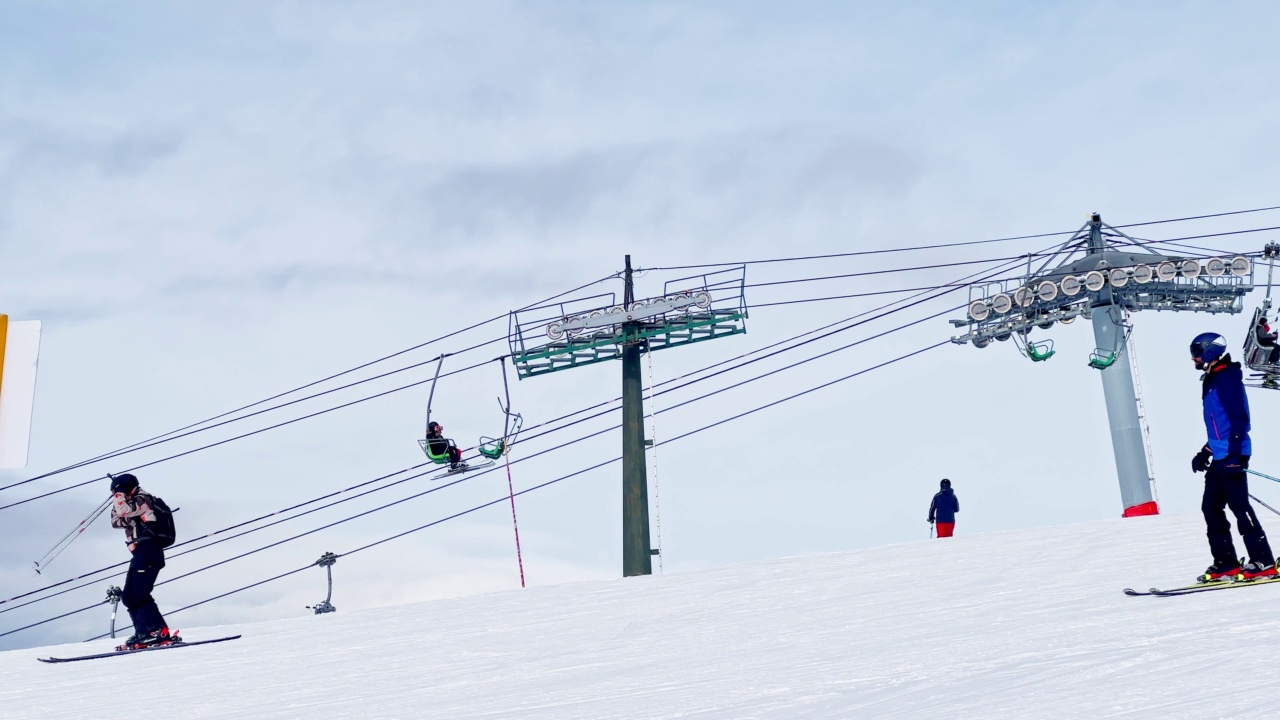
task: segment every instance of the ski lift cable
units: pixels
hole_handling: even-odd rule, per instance
[[[386,356],[343,372],[332,375],[327,378],[307,384],[293,390],[282,393],[262,401],[257,402],[215,417],[157,437],[128,446],[119,450],[104,454],[91,459],[21,481],[4,486],[0,486],[0,491],[25,484],[35,480],[44,478],[89,464],[118,456],[136,450],[147,448],[168,441],[169,436],[176,435],[181,438],[194,433],[186,432],[181,435],[177,434],[221,418],[278,398],[355,371],[425,346],[434,342],[483,326],[500,318],[499,316],[438,338]],[[788,280],[754,284],[747,287],[756,287],[822,280],[896,272],[969,264],[982,261],[968,261],[963,263],[953,263],[912,267],[914,268],[890,269],[815,278],[800,278]],[[361,383],[370,381],[414,367],[419,366],[426,363],[419,363],[399,370],[377,376],[355,383],[304,398],[302,400],[312,399],[321,395],[339,391]],[[547,300],[552,300],[601,282],[617,277],[616,273],[559,294]],[[1235,231],[1231,233],[1219,233],[1210,235],[1192,236],[1193,237],[1203,237],[1216,236],[1246,232],[1253,232],[1277,228],[1264,228],[1255,230]],[[1237,211],[1232,213],[1225,213],[1217,215],[1196,216],[1182,219],[1201,219],[1207,217],[1214,217],[1229,214],[1238,214],[1251,211]],[[211,427],[218,427],[237,420],[255,416],[267,411],[260,411],[231,421],[227,421]],[[1172,222],[1182,220],[1180,219],[1165,221],[1154,221],[1150,223],[1140,223],[1117,227],[1126,227],[1163,222]],[[1154,244],[1159,243],[1163,244],[1173,242],[1173,240],[1151,240],[1143,242]],[[1006,259],[1023,259],[1032,255],[1023,255],[1016,258],[1003,258]],[[284,404],[268,410],[293,404],[299,400]],[[0,506],[0,511],[10,506],[10,505]],[[1024,238],[1045,236],[1020,236]],[[772,303],[765,306],[785,303]],[[548,302],[544,299],[541,303]],[[838,296],[832,296],[833,300]],[[996,262],[1002,259],[995,259]],[[1061,233],[1052,233],[1056,235]],[[489,342],[498,342],[494,340]]]
[[[794,278],[745,284],[743,288],[758,288],[812,282],[901,273],[1006,261],[1023,261],[1030,258],[1045,257],[1052,257],[1059,254],[1059,251],[1043,252],[1028,253],[1012,256],[921,265],[818,276]],[[1145,246],[1156,244],[1167,244],[1183,238],[1168,240],[1149,240],[1129,244]],[[1247,232],[1259,232],[1280,229],[1279,226],[1222,234],[1237,234]]]
[[[494,471],[496,467],[468,474],[448,483],[434,486],[424,491],[322,526],[205,566],[158,583],[162,585],[208,570],[329,528],[439,491]],[[381,491],[430,474],[435,471],[434,467],[428,470],[364,492],[285,518],[175,554],[171,558],[177,557],[262,530]],[[8,608],[0,609],[1,614],[37,603],[123,575],[118,573],[114,576],[99,578]],[[516,463],[538,457],[615,430],[620,426],[614,425],[516,460]],[[83,575],[77,578],[36,590],[17,597],[25,597],[82,578],[108,571],[129,564],[124,561]],[[393,473],[384,477],[391,477],[400,473]],[[4,602],[19,599],[15,597]],[[210,533],[207,537],[218,533]],[[202,538],[186,542],[194,542]]]
[[[307,536],[342,523],[380,511],[418,497],[435,492],[438,490],[458,484],[470,478],[460,478],[460,479],[442,486],[437,486],[421,493],[405,498],[393,502],[385,505],[326,525],[262,547],[196,570],[167,580],[161,583],[161,585],[181,579],[205,570],[210,569],[279,545],[292,540]],[[948,343],[950,341],[943,341],[931,346],[927,347],[921,350],[898,357],[875,366],[845,376],[808,390],[797,393],[764,406],[759,407],[707,426],[701,429],[707,429],[724,423],[753,413],[758,411],[807,394],[845,380],[853,378],[870,371],[893,363],[914,355],[939,347]],[[102,603],[95,603],[95,604],[70,613],[66,613],[50,619],[29,625],[10,631],[4,633],[0,633],[0,637],[66,617],[77,612],[81,612],[96,607]],[[537,454],[545,454],[559,449],[570,444],[574,444],[583,440],[616,430],[618,426],[613,426],[574,440],[573,440]],[[534,489],[537,489],[566,478],[580,473],[584,471],[570,475],[514,494],[521,495]],[[700,431],[696,430],[678,436],[662,443],[663,444],[681,439]],[[481,508],[474,508],[471,510],[463,512],[445,519],[451,519],[468,513]],[[361,549],[366,549],[385,541],[380,541],[351,552],[357,552]],[[506,498],[499,499],[480,507],[487,507],[493,504],[500,502]],[[422,529],[444,521],[440,520],[416,529]],[[708,397],[724,390],[723,389],[709,394],[702,397]],[[490,472],[487,470],[475,474],[473,477]],[[661,411],[672,410],[680,406],[672,406]],[[793,367],[808,361],[808,360],[793,364]],[[402,536],[408,533],[403,533],[388,539]],[[685,405],[693,401],[688,401],[680,405]],[[607,464],[618,460],[616,459],[603,464]],[[739,386],[746,383],[738,383]],[[775,374],[772,372],[765,375]]]
[[[949,343],[945,340],[925,347],[766,404],[684,433],[662,442],[663,445],[672,443],[803,396],[887,366],[911,357],[920,355]],[[504,496],[496,499],[358,547],[337,556],[347,557],[412,534],[499,504],[507,500]],[[166,614],[171,615],[310,569],[314,563],[190,604]],[[514,494],[518,496],[538,491],[557,483],[576,477],[621,461],[622,457],[615,457],[557,478],[535,485]],[[102,603],[95,604],[57,617],[0,634],[1,637],[97,607]],[[105,638],[104,634],[88,639],[95,640]]]
[[[768,349],[784,343],[788,341],[784,340],[779,343],[775,343],[764,348],[754,351],[740,355],[738,358],[731,359],[725,362],[731,362],[735,359],[741,359],[741,358],[749,356],[760,350],[764,349]],[[279,512],[283,512],[294,509],[297,507],[301,507],[303,505],[310,504],[311,502],[315,502],[321,499],[323,499],[327,497],[331,497],[334,495],[332,494],[328,494],[330,495],[323,496],[317,500],[309,501],[300,505],[289,508],[285,508],[287,509],[280,511],[276,511],[278,512],[271,515],[278,514]],[[673,380],[662,382],[663,385],[686,378],[692,375],[696,374],[697,370],[693,373],[686,373],[686,374],[676,378],[671,379]],[[806,333],[801,333],[801,334],[790,339],[791,340],[797,339],[804,336],[808,334],[812,334],[814,332],[826,329],[832,326],[828,325],[817,329],[816,331],[810,331]],[[885,308],[890,307],[895,304],[898,304],[905,301],[901,300],[892,303],[890,303],[882,308],[881,309]],[[676,388],[672,388],[673,390],[676,389],[680,389],[689,385],[693,384],[693,382],[689,382]],[[249,521],[233,527],[239,527],[261,519],[261,518],[257,519],[253,520],[255,521]],[[874,311],[868,311],[854,316],[854,318],[860,317]],[[568,414],[568,415],[561,417],[564,418],[570,417],[575,414],[582,411],[576,411],[578,412]],[[593,407],[598,407],[602,405],[606,405],[611,404],[607,402],[605,403],[600,403]],[[604,413],[599,413],[595,416],[591,416],[594,418],[599,416],[603,414],[607,414],[608,410]],[[715,367],[724,364],[723,362],[721,363],[717,363],[714,365],[708,367]],[[744,363],[740,365],[729,369],[736,369],[736,367],[740,367],[750,363]],[[505,364],[504,367],[504,384],[506,383],[505,370]],[[971,278],[976,276],[972,275],[971,275],[966,278],[962,278],[962,279],[966,279]],[[800,345],[798,345],[787,349],[794,349]],[[505,410],[503,411],[509,413],[509,409],[503,409]],[[564,429],[564,427],[568,427],[568,425],[565,426],[557,429]],[[503,359],[501,358],[496,359],[501,362]],[[896,332],[896,328],[895,330],[891,330],[890,332]],[[507,391],[508,393],[508,398],[509,398],[509,387]],[[593,418],[586,418],[583,420],[588,420]],[[33,593],[28,593],[24,595],[35,594]],[[667,392],[665,391],[664,391],[660,394],[664,394]],[[509,408],[509,403],[510,403],[509,399],[508,400],[508,408]],[[777,354],[779,353],[771,353],[771,355]],[[570,425],[574,424],[578,424],[576,422],[575,423],[571,423]],[[847,347],[845,348],[853,346],[851,344],[850,346],[845,346]],[[369,483],[364,483],[360,485],[368,484]],[[996,272],[1000,271],[996,268]],[[834,324],[831,325],[840,324],[838,323],[834,323]],[[884,313],[885,316],[889,313]],[[204,539],[202,538],[197,538],[197,540],[200,539]],[[882,333],[882,335],[884,334],[888,334],[886,333]],[[855,345],[857,344],[861,344],[859,343],[855,343]],[[722,373],[716,373],[718,374],[716,375],[720,374]],[[534,436],[535,438],[539,436]],[[270,517],[268,516],[263,516],[266,517]],[[5,602],[9,602],[7,601],[2,601]],[[903,326],[901,327],[905,327],[907,326]],[[763,358],[759,358],[757,359],[761,359]],[[544,425],[547,423],[543,423]],[[547,433],[543,433],[541,434],[545,434]],[[394,484],[398,484],[400,483],[396,483]],[[220,531],[218,532],[222,532],[224,531]],[[51,586],[49,587],[53,587],[55,586]],[[44,589],[48,589],[50,588],[46,588]],[[906,306],[909,307],[911,306]],[[847,329],[849,328],[844,328]],[[902,328],[897,328],[900,329]],[[829,354],[831,353],[826,353]],[[806,362],[808,361],[803,361]],[[539,426],[534,426],[537,427]],[[360,486],[355,486],[358,487]],[[342,492],[344,491],[339,491]],[[203,546],[206,547],[208,546]],[[58,583],[61,584],[63,583]],[[38,592],[40,591],[35,591]]]
[[[127,472],[133,472],[259,434],[285,426],[406,390],[431,382],[431,379],[417,381],[293,418],[171,455],[130,468]],[[102,477],[92,479],[36,495],[0,506],[0,511],[11,508],[101,481]],[[486,361],[445,373],[441,377],[476,369],[489,363]]]
[[[794,368],[812,361],[861,344],[868,341],[924,322],[938,315],[934,315],[911,322],[888,331],[883,332],[871,337],[856,341],[839,348],[822,353],[819,355],[803,359],[783,368],[776,369],[760,375],[739,382],[733,385],[710,392],[696,398],[690,399],[659,411],[654,414],[659,414],[663,412],[685,406],[728,390],[736,388],[766,377],[776,374],[785,370]],[[245,531],[229,537],[223,538],[196,548],[189,549],[171,557],[175,557],[206,548],[224,542],[264,529],[331,507],[376,492],[390,488],[426,474],[430,474],[430,470],[425,473],[422,473],[399,480],[379,488],[375,488],[353,496],[330,503],[321,507],[312,509],[302,513],[278,520],[263,526]],[[562,448],[570,444],[574,444],[583,440],[617,429],[618,425],[614,425],[581,438],[576,439],[534,454],[516,461],[519,462],[525,459],[531,459]],[[27,602],[12,608],[4,609],[0,609],[0,613],[39,602],[54,597],[91,585],[101,582],[100,578],[75,587],[66,589],[39,599]],[[401,502],[434,492],[437,490],[457,484],[464,479],[459,480],[442,486],[437,486],[425,492],[406,498],[358,515],[348,518],[348,520],[398,504]],[[345,490],[327,494],[327,495],[312,501],[281,510],[264,517],[270,517],[320,500],[340,494],[348,490],[360,487],[377,481],[377,480],[364,483]],[[223,564],[232,560],[252,554],[261,550],[276,546],[281,543],[275,543],[235,557],[195,571],[196,572]],[[299,538],[332,526],[332,524],[309,531],[280,542],[286,542],[290,540]],[[184,545],[193,542],[222,533],[232,528],[228,528],[183,543]],[[670,391],[678,390],[700,381],[694,380],[677,387],[666,390],[656,394],[664,394]],[[70,581],[66,581],[29,593],[18,597],[23,597],[56,587]],[[112,569],[126,563],[121,563],[79,577],[85,577]],[[566,426],[545,432],[534,436],[534,438],[564,429],[569,426]],[[486,469],[469,477],[476,477],[491,471]],[[187,574],[173,578],[169,581],[180,579],[194,573],[187,573]],[[239,524],[233,527],[241,527],[257,520]],[[378,480],[390,477],[401,473],[393,473]],[[6,603],[18,598],[11,598],[2,602]],[[952,308],[939,314],[953,311]],[[608,411],[600,414],[607,414],[612,411]],[[729,370],[722,370],[720,374]]]
[[[822,326],[711,364],[659,383],[659,387],[679,381],[721,366],[726,365],[798,339],[821,332],[840,325],[918,298],[934,290],[953,287],[968,287],[986,282],[994,282],[998,273],[1006,270],[1011,263],[1005,262],[1000,266],[964,276],[951,283],[928,287],[918,288],[922,291],[911,297],[898,299]],[[620,396],[567,414],[558,418],[530,426],[529,431],[576,415],[619,402]],[[898,310],[892,310],[876,317],[883,317]],[[1025,257],[1020,256],[1017,263],[1020,264]]]
[[[837,300],[861,298],[921,291],[935,290],[949,287],[966,288],[982,283],[976,283],[950,284],[864,292],[827,296],[760,303],[754,303],[750,306],[753,311],[761,308]],[[1018,275],[1007,278],[998,278],[984,282],[994,282],[1004,279],[1012,279],[1023,276]]]
[[[505,313],[488,319],[362,364],[240,407],[124,447],[9,485],[0,486],[0,491],[72,470],[126,453],[143,445],[147,446],[163,439],[201,426],[324,383],[479,328],[508,318],[509,314]],[[609,275],[533,303],[525,307],[540,305],[620,276],[620,272]]]
[[[703,369],[708,369],[716,367],[735,360],[744,358],[761,351],[764,350],[770,349],[786,342],[797,339],[806,335],[812,334],[819,331],[827,329],[835,325],[841,324],[839,322],[818,328],[815,330],[800,334],[792,338],[768,345],[762,348],[757,349],[740,355],[736,358],[732,358],[726,361],[723,361],[719,363],[716,363]],[[233,526],[230,528],[218,531],[218,533],[224,532],[227,530],[231,529],[255,522],[265,518],[273,516],[282,512],[286,512],[306,505],[315,502],[331,497],[338,493],[330,493],[330,494],[323,496],[314,500],[311,500],[295,506],[289,507],[275,513],[272,513],[262,517]],[[594,406],[591,406],[582,411],[576,411],[563,416],[555,420],[561,420],[591,409],[594,407],[599,407],[611,404],[610,402],[605,402],[603,403],[599,403]],[[672,379],[668,381],[665,381],[659,385],[664,385],[690,377],[696,374],[701,371],[694,371]],[[391,475],[385,476],[374,481],[371,481],[357,485],[339,492],[345,492],[351,489],[358,488],[384,478],[387,477],[391,477],[399,473],[394,473]],[[604,413],[597,413],[597,415],[592,416],[579,421],[562,427],[557,429],[563,429],[571,425],[577,424],[580,422],[598,417],[601,415],[606,414],[611,411],[607,411]],[[55,587],[65,583],[58,583],[51,586],[46,587],[39,591],[34,591],[31,593],[27,593],[18,597],[23,597],[45,590]],[[882,309],[890,307],[895,304],[898,304],[906,300],[899,300],[876,309]],[[847,320],[849,320],[864,316],[875,310],[860,313]],[[508,400],[508,407],[504,408],[504,412],[508,412],[508,420],[509,418],[509,407],[510,403],[509,396],[509,387],[507,388]],[[538,425],[534,426],[536,428],[556,421],[554,420],[552,421],[548,421],[548,423],[542,423]],[[9,600],[1,601],[0,600],[0,604],[6,603],[18,598],[10,598]],[[744,363],[740,365],[729,369],[735,369],[744,366],[750,363]],[[504,381],[504,385],[506,385],[505,368],[505,363],[503,369]],[[694,383],[690,382],[678,387],[685,387]],[[966,278],[960,278],[963,279],[968,279],[977,276],[975,275],[966,276]],[[543,433],[538,435],[532,436],[535,438],[548,433]],[[207,535],[200,538],[196,538],[195,540],[203,539],[209,535]],[[498,362],[503,362],[503,358],[498,358]],[[414,469],[417,467],[421,467],[421,465],[413,467],[409,469]],[[800,346],[798,345],[788,349],[793,349]],[[888,314],[889,313],[884,313],[881,317]],[[662,391],[664,392],[660,394],[665,394],[666,391]],[[996,272],[1000,271],[996,268]],[[770,353],[773,355],[778,353]],[[616,398],[615,400],[611,402],[616,402]],[[399,472],[405,472],[404,470]],[[63,582],[69,582],[68,580]],[[678,388],[672,388],[675,389],[680,389]]]
[[[676,386],[667,388],[656,393],[659,396],[676,391],[732,371],[737,370],[765,359],[789,352],[812,342],[826,338],[907,308],[899,308],[859,322],[844,328],[833,330],[788,347],[740,363]],[[796,365],[803,364],[856,346],[868,341],[900,331],[963,308],[962,304],[914,321],[909,322],[891,329],[806,359],[792,365],[785,366],[724,388],[729,389],[790,369]],[[609,408],[568,423],[553,430],[528,436],[529,441],[549,433],[598,418],[613,413],[615,409]],[[706,368],[664,382],[659,385],[671,383],[707,369]],[[664,408],[661,412],[686,405],[694,401],[686,401],[668,408]],[[722,391],[723,389],[695,399],[701,399]],[[927,298],[912,305],[919,304],[936,298]],[[607,403],[601,403],[596,406],[609,405],[619,400],[615,400]]]
[[[679,386],[682,387],[686,386],[693,383],[687,383],[683,386]],[[504,371],[504,383],[506,379],[505,376],[505,369]],[[503,359],[499,358],[499,362],[500,361]],[[682,403],[682,405],[685,404],[689,404],[687,403]],[[678,388],[672,388],[675,389],[680,389]],[[652,392],[652,387],[651,389],[651,394]],[[795,348],[790,348],[793,349]],[[747,382],[749,382],[748,380]],[[250,522],[252,522],[251,520]],[[664,392],[665,394],[665,391]]]
[[[1240,231],[1243,232],[1250,232],[1248,231]],[[1229,234],[1231,233],[1226,233]]]
[[[414,466],[380,476],[300,503],[216,530],[204,534],[175,544],[169,550],[180,548],[298,509],[409,472],[425,467],[435,470],[433,463],[421,463]],[[128,561],[123,561],[27,592],[0,601],[0,606],[73,582],[80,581],[95,575],[128,565]],[[0,608],[0,615],[6,612],[31,603],[26,603],[12,608]],[[199,550],[218,543],[210,543],[193,549]],[[226,539],[234,539],[249,533],[241,533]],[[187,551],[170,555],[171,558],[186,554]],[[332,507],[331,503],[319,509]],[[350,498],[362,497],[365,493]],[[47,597],[53,597],[61,593],[56,593]],[[266,529],[267,525],[256,529]],[[79,586],[70,590],[78,589],[84,586]],[[415,474],[413,478],[422,476]]]
[[[157,444],[172,436],[197,428],[201,426],[301,391],[427,346],[478,328],[506,317],[504,314],[434,339],[323,378],[248,404],[240,407],[185,426],[64,467],[44,473],[20,482],[0,487],[0,491],[59,474]]]
[[[495,470],[496,467],[466,475],[446,484],[434,486],[422,492],[399,499],[383,505],[259,547],[176,576],[157,583],[157,587],[168,584],[284,544],[351,521],[442,490]],[[89,606],[42,621],[4,632],[0,632],[0,638],[5,636],[63,618],[76,613],[86,611],[103,604],[99,602]],[[616,425],[564,443],[539,454],[551,452],[572,444],[615,430]],[[485,506],[505,501],[504,497]]]
[[[81,467],[157,446],[271,412],[378,380],[435,362],[437,358],[413,364],[299,398],[213,424],[179,433],[171,433],[169,437],[135,444],[128,449],[102,455],[93,460],[87,461],[58,470],[0,487],[0,491],[6,490]],[[504,336],[465,348],[452,354],[459,354],[504,341]],[[97,476],[95,482],[103,479],[107,476]],[[485,364],[480,363],[465,369],[470,369]]]
[[[176,436],[146,444],[135,444],[132,450],[126,451],[127,452],[143,449],[201,432],[206,429],[210,429],[223,426],[232,422],[247,418],[256,416],[272,410],[291,405],[341,390],[390,375],[415,367],[419,367],[431,361],[424,361],[407,367],[381,374],[377,376],[319,393],[303,398],[291,401],[243,416],[229,420],[204,428],[197,430],[192,430]],[[94,480],[90,480],[72,486],[33,497],[23,501],[0,505],[0,511],[36,499],[42,498],[56,493],[90,484]],[[1031,255],[1025,255],[1012,258],[999,258],[987,261],[971,261],[963,263],[955,263],[933,266],[931,267],[943,267],[952,265],[994,262],[1009,261],[1020,261]],[[0,489],[3,490],[22,485],[44,477],[47,477],[54,473],[48,473],[2,487]],[[787,284],[793,282],[801,282],[806,280],[798,279],[794,280],[782,281],[774,283],[762,283],[754,286],[778,284]],[[453,354],[459,354],[493,342],[497,342],[501,339],[497,339],[484,343],[479,344]],[[611,278],[606,278],[583,285],[574,290],[567,291],[560,296],[566,294]],[[884,272],[892,272],[892,270],[887,270],[883,271],[872,271],[868,273],[855,273],[844,277],[869,274],[878,274]],[[437,361],[437,372],[439,374],[440,364],[446,355],[442,355],[432,360]],[[223,443],[216,443],[212,445],[206,445],[196,450],[201,450],[218,445]],[[808,280],[819,279],[830,279],[843,276],[833,276],[826,278],[814,278]],[[180,457],[184,454],[180,454],[163,459],[166,460],[171,459],[174,457]],[[432,393],[434,393],[435,383],[435,379],[432,382]],[[240,439],[249,435],[241,435],[232,439]],[[428,411],[428,422],[430,411],[430,402],[429,400]],[[115,457],[109,454],[101,457]],[[314,415],[310,415],[300,419],[304,419],[308,417],[314,417]],[[280,426],[276,425],[271,428],[273,429]],[[103,479],[98,476],[97,480]],[[117,454],[126,454],[122,452]],[[140,468],[132,468],[136,470]],[[250,435],[257,433],[250,433]]]
[[[1150,251],[1167,252],[1176,249],[1180,254],[1201,258],[1237,254],[1218,249],[1195,246],[1181,243],[1156,240],[1142,240],[1128,235],[1106,232],[1102,232],[1103,237],[1108,238],[1110,244],[1118,248],[1129,246]]]
[[[723,262],[646,268],[643,270],[682,270],[715,267],[820,260],[901,252],[937,249],[1069,235],[1078,231],[1072,230],[971,241],[914,246],[902,248],[890,248],[842,253],[764,259],[730,262]],[[1258,208],[1126,224],[1113,226],[1117,228],[1137,227],[1254,213],[1276,210],[1280,210],[1280,205]]]

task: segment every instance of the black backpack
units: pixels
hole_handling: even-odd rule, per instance
[[[146,524],[152,536],[162,549],[168,548],[174,544],[176,539],[176,530],[174,521],[173,512],[161,498],[152,495],[149,504],[156,518],[154,522]]]

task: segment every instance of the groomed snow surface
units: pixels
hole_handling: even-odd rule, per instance
[[[0,652],[0,717],[80,720],[124,718],[832,718],[1279,718],[1280,586],[1260,586],[1175,598],[1125,597],[1121,588],[1180,585],[1208,565],[1202,522],[1196,515],[1132,519],[914,543],[652,577],[538,588],[405,606],[225,627],[183,629],[192,640],[243,632],[245,638],[228,643],[61,665],[38,664],[36,656],[68,656],[104,649],[106,642]]]

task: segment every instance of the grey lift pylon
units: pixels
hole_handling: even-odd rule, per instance
[[[1128,351],[1126,326],[1123,309],[1115,303],[1112,286],[1107,285],[1092,308],[1092,322],[1096,345],[1095,356],[1111,360],[1104,366],[1098,367],[1101,376],[1124,515],[1138,515],[1157,514],[1158,510],[1154,499],[1153,476],[1148,466],[1138,411],[1138,403]],[[1102,222],[1096,213],[1088,223],[1089,241],[1087,257],[1105,257],[1107,246],[1102,234]]]
[[[1245,256],[1195,258],[1163,255],[1149,250],[1148,245],[1104,223],[1096,212],[1088,221],[1033,272],[1029,255],[1027,275],[972,288],[966,320],[952,320],[953,326],[966,328],[966,332],[951,339],[957,343],[970,343],[979,348],[1010,339],[1031,361],[1044,361],[1053,355],[1051,341],[1033,342],[1029,336],[1033,329],[1045,329],[1086,316],[1092,320],[1096,348],[1087,363],[1101,374],[1124,517],[1158,514],[1153,488],[1153,477],[1147,460],[1131,362],[1129,313],[1141,310],[1161,310],[1224,313],[1240,313],[1243,295],[1253,289],[1253,262]]]

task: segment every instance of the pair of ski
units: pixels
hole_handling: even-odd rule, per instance
[[[81,661],[164,650],[224,642],[240,638],[240,635],[236,635],[208,640],[192,641],[181,641],[133,649],[119,650],[103,653],[65,658],[36,658],[42,662],[51,663],[61,663]]]
[[[1186,595],[1235,588],[1250,587],[1270,584],[1280,582],[1280,576],[1245,580],[1223,579],[1180,587],[1164,589],[1152,588],[1145,592],[1125,588],[1123,592],[1129,596],[1149,596],[1168,597]]]

